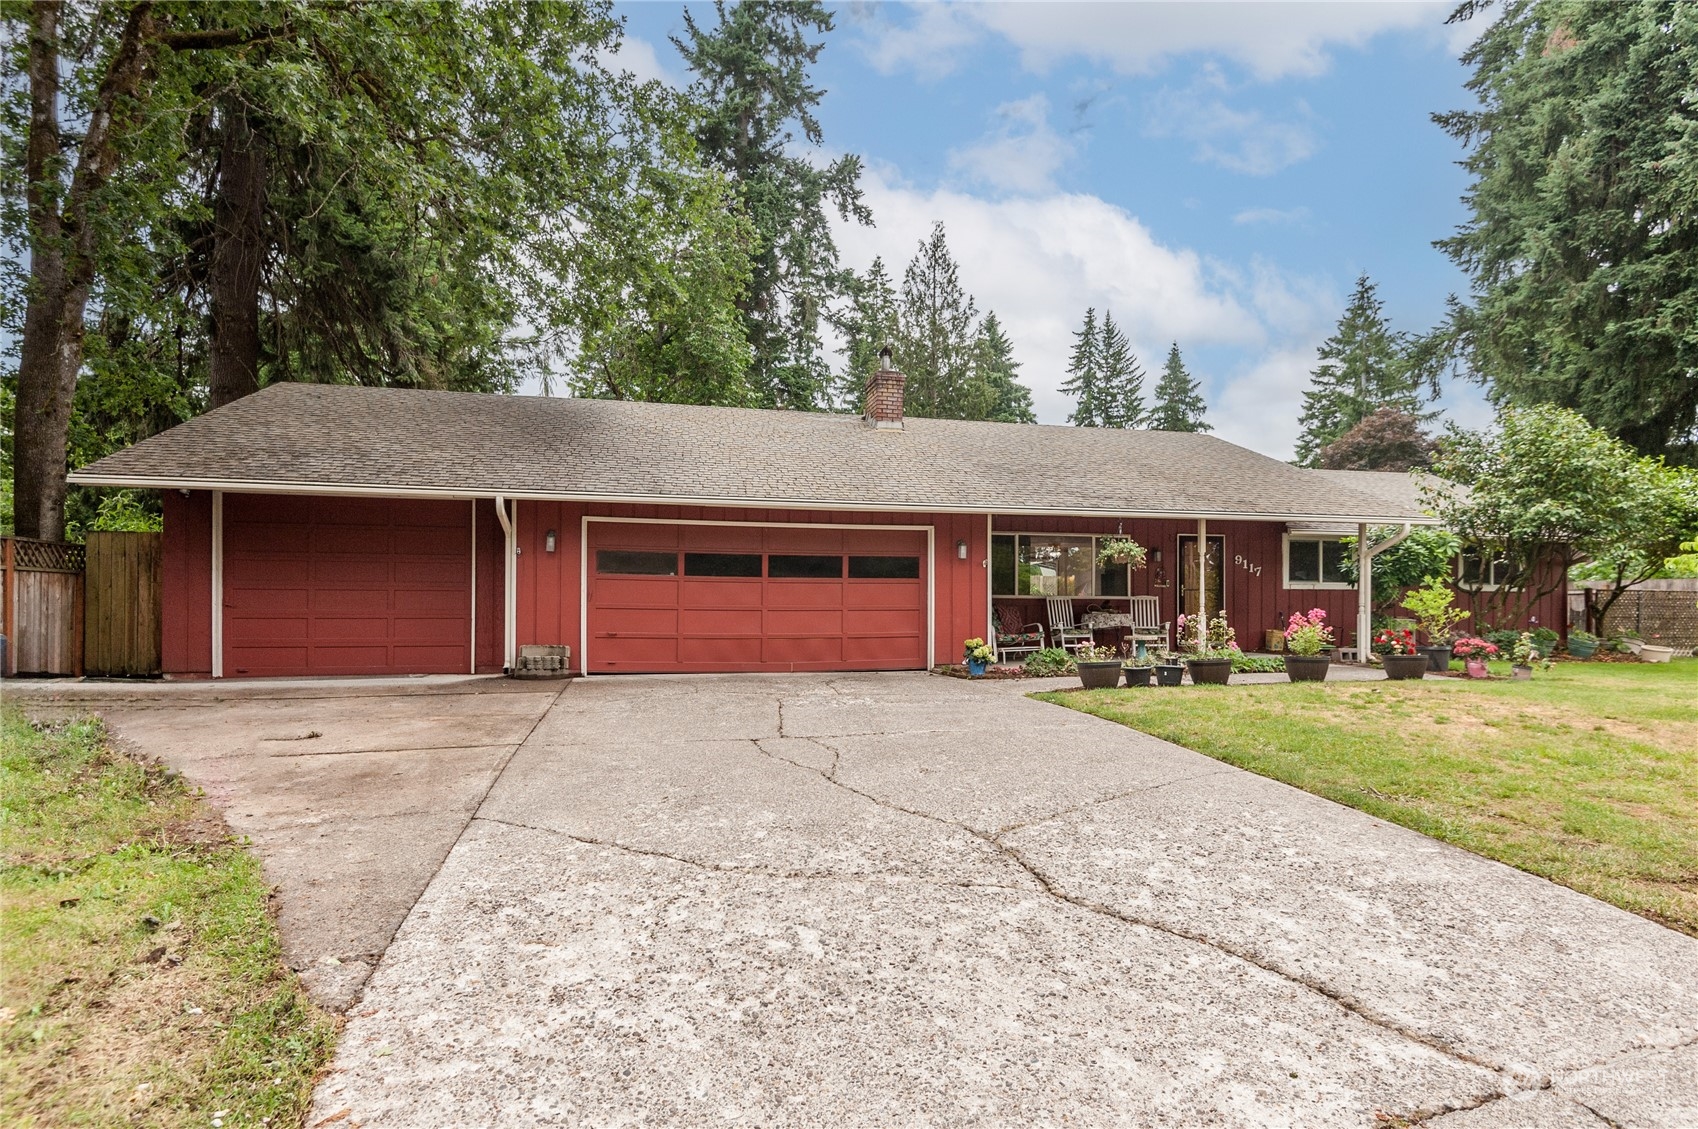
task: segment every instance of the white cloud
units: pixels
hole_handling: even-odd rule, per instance
[[[1192,250],[1164,245],[1133,214],[1092,195],[1056,193],[993,200],[946,188],[923,190],[904,184],[892,168],[874,165],[862,177],[867,200],[879,224],[874,228],[840,225],[835,233],[845,264],[863,270],[877,254],[897,281],[934,220],[943,222],[966,289],[978,300],[980,313],[995,310],[1009,334],[1042,422],[1063,423],[1073,404],[1059,390],[1074,332],[1086,306],[1111,309],[1153,379],[1172,340],[1191,358],[1193,349],[1240,351],[1252,358],[1276,358],[1295,350],[1307,358],[1335,315],[1336,296],[1325,286],[1288,276],[1260,261],[1241,267],[1210,260]],[[1290,415],[1290,428],[1257,429],[1258,420],[1218,403],[1219,383],[1211,392],[1211,414],[1227,437],[1271,453],[1289,453],[1298,397],[1284,380],[1285,401],[1268,407],[1266,417]]]
[[[997,125],[982,141],[951,151],[949,160],[951,168],[975,182],[1000,190],[1031,195],[1054,190],[1054,174],[1075,153],[1073,144],[1054,131],[1049,122],[1049,100],[1043,93],[1037,93],[1025,99],[1004,103],[996,109]]]
[[[600,53],[599,61],[611,70],[629,72],[640,82],[655,80],[669,86],[678,87],[683,84],[661,62],[653,45],[642,38],[627,35],[621,41],[617,51]]]
[[[1055,3],[922,4],[906,6],[907,21],[893,20],[889,11],[877,8],[860,9],[860,19],[873,27],[864,44],[874,65],[888,73],[904,68],[928,78],[950,73],[961,52],[988,36],[1000,36],[1018,49],[1025,68],[1040,73],[1074,57],[1100,63],[1124,74],[1152,73],[1176,56],[1210,54],[1233,60],[1261,80],[1323,73],[1330,65],[1330,49],[1359,46],[1385,32],[1422,29],[1454,40],[1458,32],[1442,28],[1452,5],[1447,2],[1294,3],[1252,2],[1131,4]]]
[[[1308,107],[1300,103],[1297,108],[1299,120],[1277,120],[1259,110],[1241,110],[1232,108],[1209,90],[1220,85],[1216,78],[1205,75],[1203,80],[1184,90],[1164,90],[1152,98],[1145,121],[1145,135],[1159,138],[1176,137],[1191,141],[1196,159],[1245,175],[1267,176],[1309,157],[1319,148],[1319,140],[1308,123]]]
[[[1302,396],[1307,387],[1323,333],[1310,340],[1291,342],[1258,358],[1241,374],[1227,381],[1209,403],[1209,418],[1221,438],[1278,458],[1291,458],[1298,435]]]
[[[1232,217],[1232,222],[1237,225],[1250,225],[1265,224],[1279,226],[1295,226],[1308,220],[1311,214],[1307,207],[1300,206],[1288,209],[1281,209],[1270,207],[1255,207],[1242,210]]]

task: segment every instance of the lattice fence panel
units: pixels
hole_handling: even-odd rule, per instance
[[[82,545],[17,538],[14,542],[14,568],[21,571],[81,573],[85,565],[85,549]]]
[[[1642,639],[1674,647],[1678,653],[1692,654],[1698,646],[1698,598],[1691,591],[1630,590],[1622,595],[1607,615],[1604,626],[1606,636],[1634,630]]]

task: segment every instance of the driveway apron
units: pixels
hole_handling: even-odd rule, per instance
[[[1444,1127],[1698,1125],[1698,942],[1555,885],[1127,729],[990,686],[915,674],[598,678],[570,686],[523,736],[369,979],[308,1125],[932,1125],[1367,1126],[1419,1121]]]

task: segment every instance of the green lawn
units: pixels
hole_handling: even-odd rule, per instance
[[[305,1117],[315,1077],[330,1059],[339,1021],[312,1005],[281,961],[277,929],[268,911],[269,891],[258,863],[185,787],[156,766],[144,766],[114,751],[97,722],[81,721],[38,729],[9,709],[0,715],[0,1102],[8,1125],[295,1126]]]
[[[1042,699],[1107,718],[1556,881],[1693,935],[1698,935],[1698,659],[1667,664],[1560,664],[1529,682],[1441,680],[1134,689],[1038,694]]]

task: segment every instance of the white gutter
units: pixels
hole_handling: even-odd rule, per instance
[[[612,504],[690,506],[823,511],[985,514],[1098,517],[1131,520],[1208,520],[1263,522],[1335,522],[1341,524],[1397,525],[1439,525],[1437,518],[1405,515],[1221,511],[1150,511],[1078,506],[1052,507],[1014,506],[997,504],[882,503],[848,500],[800,500],[733,496],[628,494],[581,492],[503,491],[500,497],[517,500]],[[232,480],[147,478],[77,474],[67,477],[76,485],[157,489],[219,490],[227,492],[343,496],[436,498],[462,500],[490,496],[474,490],[380,484],[344,484]]]
[[[516,541],[516,503],[512,517],[508,514],[504,497],[498,494],[494,499],[497,516],[504,534],[504,572],[503,611],[504,627],[503,660],[504,673],[512,674],[516,667],[516,559],[518,552]]]

